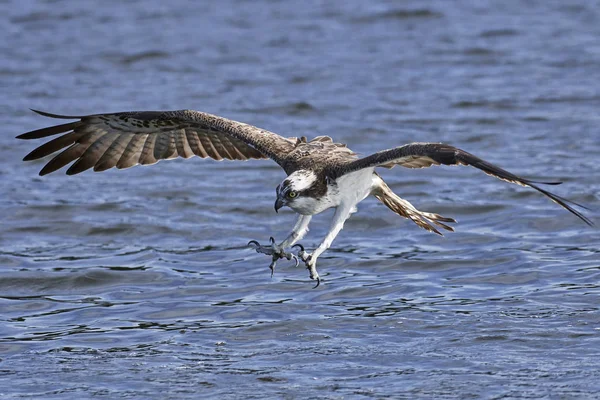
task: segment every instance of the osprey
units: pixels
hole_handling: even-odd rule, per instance
[[[31,110],[46,117],[79,120],[25,133],[16,137],[20,139],[36,139],[61,134],[37,148],[24,157],[24,161],[34,160],[61,151],[42,168],[40,175],[51,173],[75,161],[65,172],[70,176],[92,168],[100,172],[115,167],[119,169],[156,163],[160,160],[196,156],[218,160],[273,159],[288,175],[276,188],[275,212],[285,205],[300,214],[291,232],[279,245],[271,236],[269,245],[261,245],[255,240],[249,242],[258,252],[271,256],[271,274],[278,259],[302,260],[310,272],[310,278],[321,283],[316,267],[317,259],[332,243],[351,214],[356,211],[356,205],[368,196],[373,195],[395,213],[412,221],[422,228],[441,235],[440,230],[454,231],[447,223],[456,223],[454,219],[418,210],[409,202],[395,194],[375,171],[377,167],[391,168],[397,165],[409,168],[422,168],[434,165],[469,165],[502,180],[537,190],[591,226],[590,220],[570,205],[586,208],[541,188],[537,184],[557,185],[561,182],[541,182],[524,179],[453,146],[439,143],[413,143],[385,150],[360,158],[344,144],[336,143],[328,136],[319,136],[309,141],[305,138],[287,138],[260,128],[206,113],[192,110],[126,112],[80,116],[66,116]],[[318,247],[310,254],[297,242],[304,237],[313,216],[329,208],[336,208],[329,231]],[[297,256],[286,250],[295,246],[299,249]]]

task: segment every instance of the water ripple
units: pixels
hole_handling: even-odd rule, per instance
[[[598,104],[599,58],[595,4],[582,0],[571,4],[438,1],[392,5],[387,2],[229,2],[198,4],[192,1],[127,3],[114,7],[86,2],[9,2],[0,3],[2,33],[0,75],[4,95],[0,100],[5,135],[0,136],[0,220],[0,386],[7,397],[74,398],[330,398],[596,398],[600,392],[598,323],[600,287],[600,235],[534,191],[508,185],[469,168],[394,169],[380,172],[391,188],[418,208],[458,219],[456,231],[439,238],[394,215],[374,199],[365,200],[318,264],[324,282],[315,290],[306,270],[281,260],[271,278],[268,258],[245,247],[249,240],[283,239],[296,218],[288,211],[272,212],[274,188],[286,175],[270,161],[239,163],[193,159],[163,162],[151,167],[68,176],[37,177],[44,160],[25,164],[20,160],[36,144],[13,137],[50,122],[27,111],[31,107],[70,115],[137,109],[200,109],[260,126],[286,136],[330,135],[363,155],[412,141],[448,142],[531,179],[565,181],[553,191],[592,208],[585,215],[598,222],[599,177]],[[313,249],[328,230],[331,212],[315,217],[303,244]]]

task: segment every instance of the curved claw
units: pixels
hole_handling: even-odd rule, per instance
[[[304,252],[305,250],[304,246],[300,244],[296,244],[292,246],[292,248],[297,247],[299,248],[301,252]]]
[[[297,246],[301,251],[296,255],[290,252],[286,252],[281,246],[276,245],[274,237],[269,237],[270,245],[261,245],[257,240],[252,240],[248,242],[248,246],[253,246],[257,252],[271,256],[272,260],[269,266],[271,273],[271,279],[274,275],[274,271],[278,260],[284,258],[288,260],[292,260],[295,262],[295,266],[298,267],[301,260],[306,263],[307,256],[302,245],[298,244],[292,247]],[[317,286],[320,284],[317,281]]]
[[[315,286],[314,285],[313,289],[317,289],[315,288],[319,287],[319,286],[321,282],[321,280],[319,276],[317,276],[316,280],[317,282]]]

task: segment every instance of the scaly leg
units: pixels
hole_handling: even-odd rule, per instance
[[[293,245],[304,237],[308,231],[308,226],[312,218],[311,214],[307,216],[303,215],[299,215],[298,219],[292,231],[288,236],[279,246],[284,249]]]
[[[317,281],[315,288],[319,286],[320,282],[320,278],[316,268],[316,262],[318,257],[326,250],[330,247],[333,241],[343,227],[345,221],[349,218],[350,214],[354,211],[354,207],[347,207],[340,205],[336,210],[328,233],[322,242],[312,254],[306,252],[301,245],[295,245],[300,247],[298,257],[304,261],[310,272],[310,278]]]
[[[273,276],[275,266],[277,261],[282,258],[286,258],[288,260],[294,259],[298,267],[298,259],[294,254],[285,252],[285,249],[304,237],[308,230],[308,226],[312,217],[313,216],[308,216],[300,215],[292,231],[285,240],[278,245],[275,242],[274,238],[270,237],[271,245],[260,245],[257,241],[253,240],[248,243],[249,246],[254,245],[257,252],[272,256],[272,261],[269,267],[271,270],[271,276]]]

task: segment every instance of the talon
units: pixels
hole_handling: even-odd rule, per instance
[[[298,257],[292,253],[285,252],[284,248],[277,245],[274,238],[270,236],[270,245],[261,245],[257,240],[252,240],[248,242],[248,246],[253,246],[256,252],[268,255],[272,257],[272,260],[268,268],[271,270],[271,279],[274,275],[274,271],[276,264],[279,259],[285,258],[288,260],[294,260],[297,267],[299,264]]]
[[[307,262],[310,260],[311,256],[310,254],[305,251],[304,246],[301,245],[301,244],[297,244],[291,247],[293,248],[297,246],[300,249],[297,255],[302,261],[306,263]]]
[[[316,280],[317,282],[313,289],[318,287],[320,285],[321,281],[321,280],[316,268],[315,262],[309,262],[312,258],[312,254],[311,254],[307,256],[306,262],[306,266],[309,271],[309,275],[311,280]]]
[[[303,245],[299,244],[296,244],[292,246],[292,248],[297,247],[299,247],[300,251],[300,252],[304,252],[305,250]]]
[[[316,285],[312,288],[315,289],[318,287],[319,287],[321,280],[319,276],[317,276],[316,279],[317,282]]]

